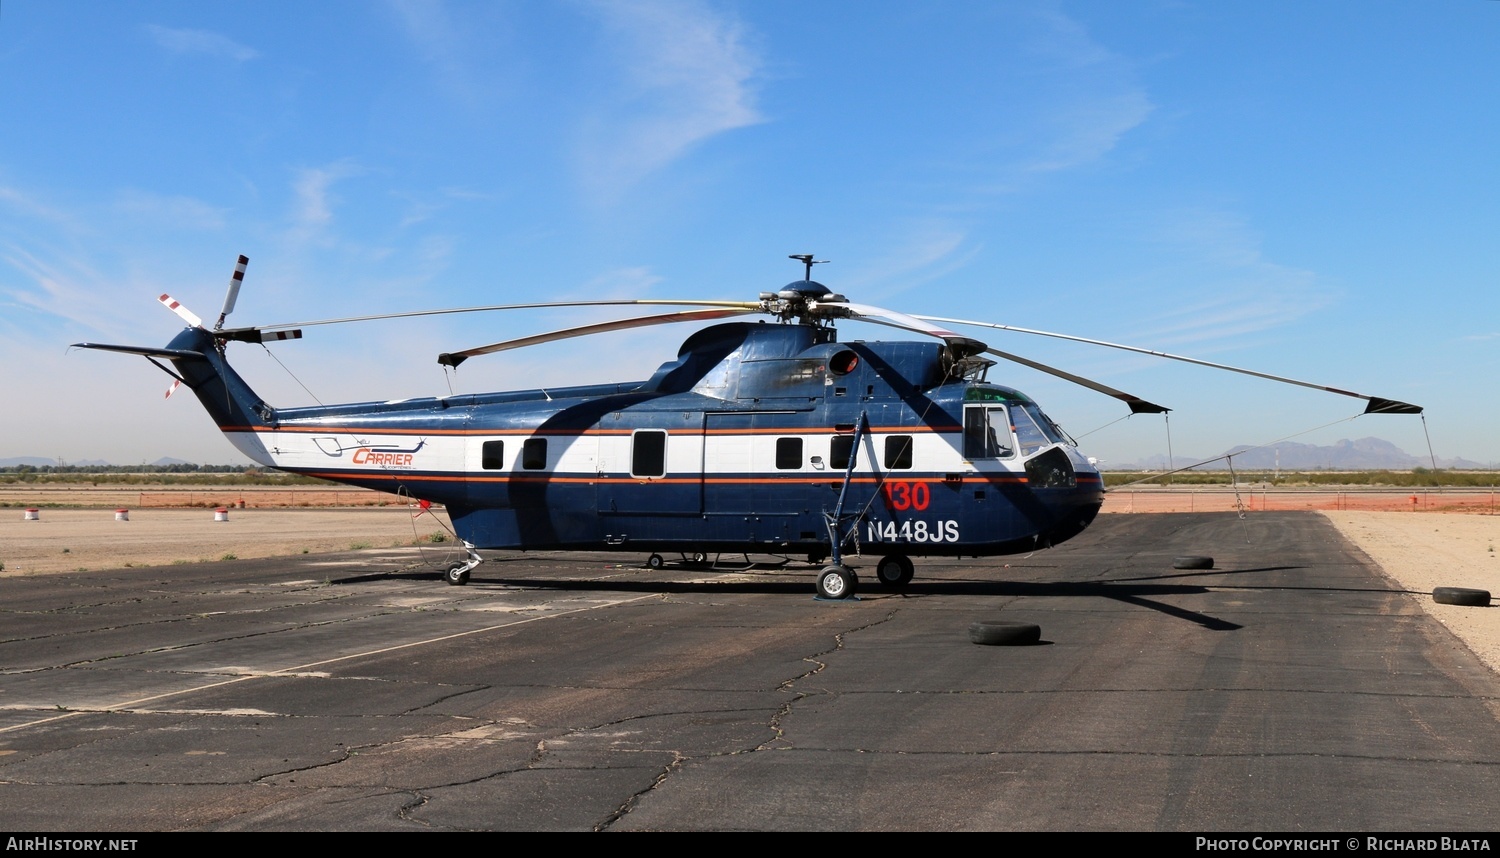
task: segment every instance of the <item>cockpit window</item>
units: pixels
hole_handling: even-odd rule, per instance
[[[1006,405],[969,405],[964,408],[964,458],[970,460],[992,458],[1008,458],[1014,456],[1014,444]]]
[[[1074,443],[1071,438],[1034,403],[1028,403],[1023,406],[1028,414],[1032,417],[1044,435],[1053,443]]]
[[[1049,421],[1042,417],[1040,422],[1035,418],[1041,416],[1039,412],[1035,417],[1030,413],[1032,408],[1014,408],[1011,415],[1016,436],[1022,457],[1028,457],[1053,443],[1055,439],[1049,438],[1042,426],[1046,426],[1050,429]]]

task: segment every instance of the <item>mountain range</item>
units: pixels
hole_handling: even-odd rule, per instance
[[[1431,459],[1410,454],[1384,439],[1368,437],[1356,440],[1342,439],[1331,445],[1320,446],[1286,441],[1258,448],[1238,444],[1218,456],[1173,455],[1170,466],[1166,455],[1159,454],[1131,463],[1102,463],[1107,469],[1163,471],[1217,458],[1203,466],[1199,470],[1228,470],[1230,465],[1221,457],[1232,456],[1235,469],[1300,471],[1319,470],[1351,471],[1360,470],[1405,470],[1434,467]],[[1461,458],[1436,459],[1436,466],[1441,469],[1486,469],[1489,465]]]

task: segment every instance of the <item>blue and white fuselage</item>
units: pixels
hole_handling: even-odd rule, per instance
[[[795,553],[822,557],[834,552],[921,555],[988,555],[1029,551],[1065,540],[1086,528],[1099,509],[1104,493],[1099,473],[1029,398],[1013,389],[959,376],[945,345],[935,342],[836,342],[831,328],[802,324],[726,323],[702,330],[686,340],[678,356],[645,382],[299,408],[273,409],[258,398],[224,361],[209,332],[191,327],[154,356],[170,358],[232,443],[255,461],[278,469],[444,504],[460,537],[476,548]]]

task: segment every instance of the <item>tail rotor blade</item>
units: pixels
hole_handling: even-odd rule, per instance
[[[244,255],[239,255],[235,269],[230,281],[221,313],[214,327],[216,331],[222,329],[227,316],[233,311],[244,277],[249,258]]]
[[[202,327],[203,323],[200,317],[193,313],[180,303],[167,294],[162,294],[157,300],[180,317],[191,327]]]

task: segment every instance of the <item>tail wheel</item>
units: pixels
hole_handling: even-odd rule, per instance
[[[846,567],[840,566],[829,566],[822,570],[817,579],[817,593],[820,598],[831,600],[841,600],[853,597],[857,589],[858,579],[854,572]]]
[[[898,554],[890,554],[882,558],[876,568],[876,576],[880,584],[887,589],[900,589],[910,582],[914,576],[914,566],[912,562],[906,555]]]
[[[465,585],[468,581],[470,576],[470,568],[468,563],[464,562],[455,562],[446,569],[445,574],[445,579],[448,585],[459,586]]]

